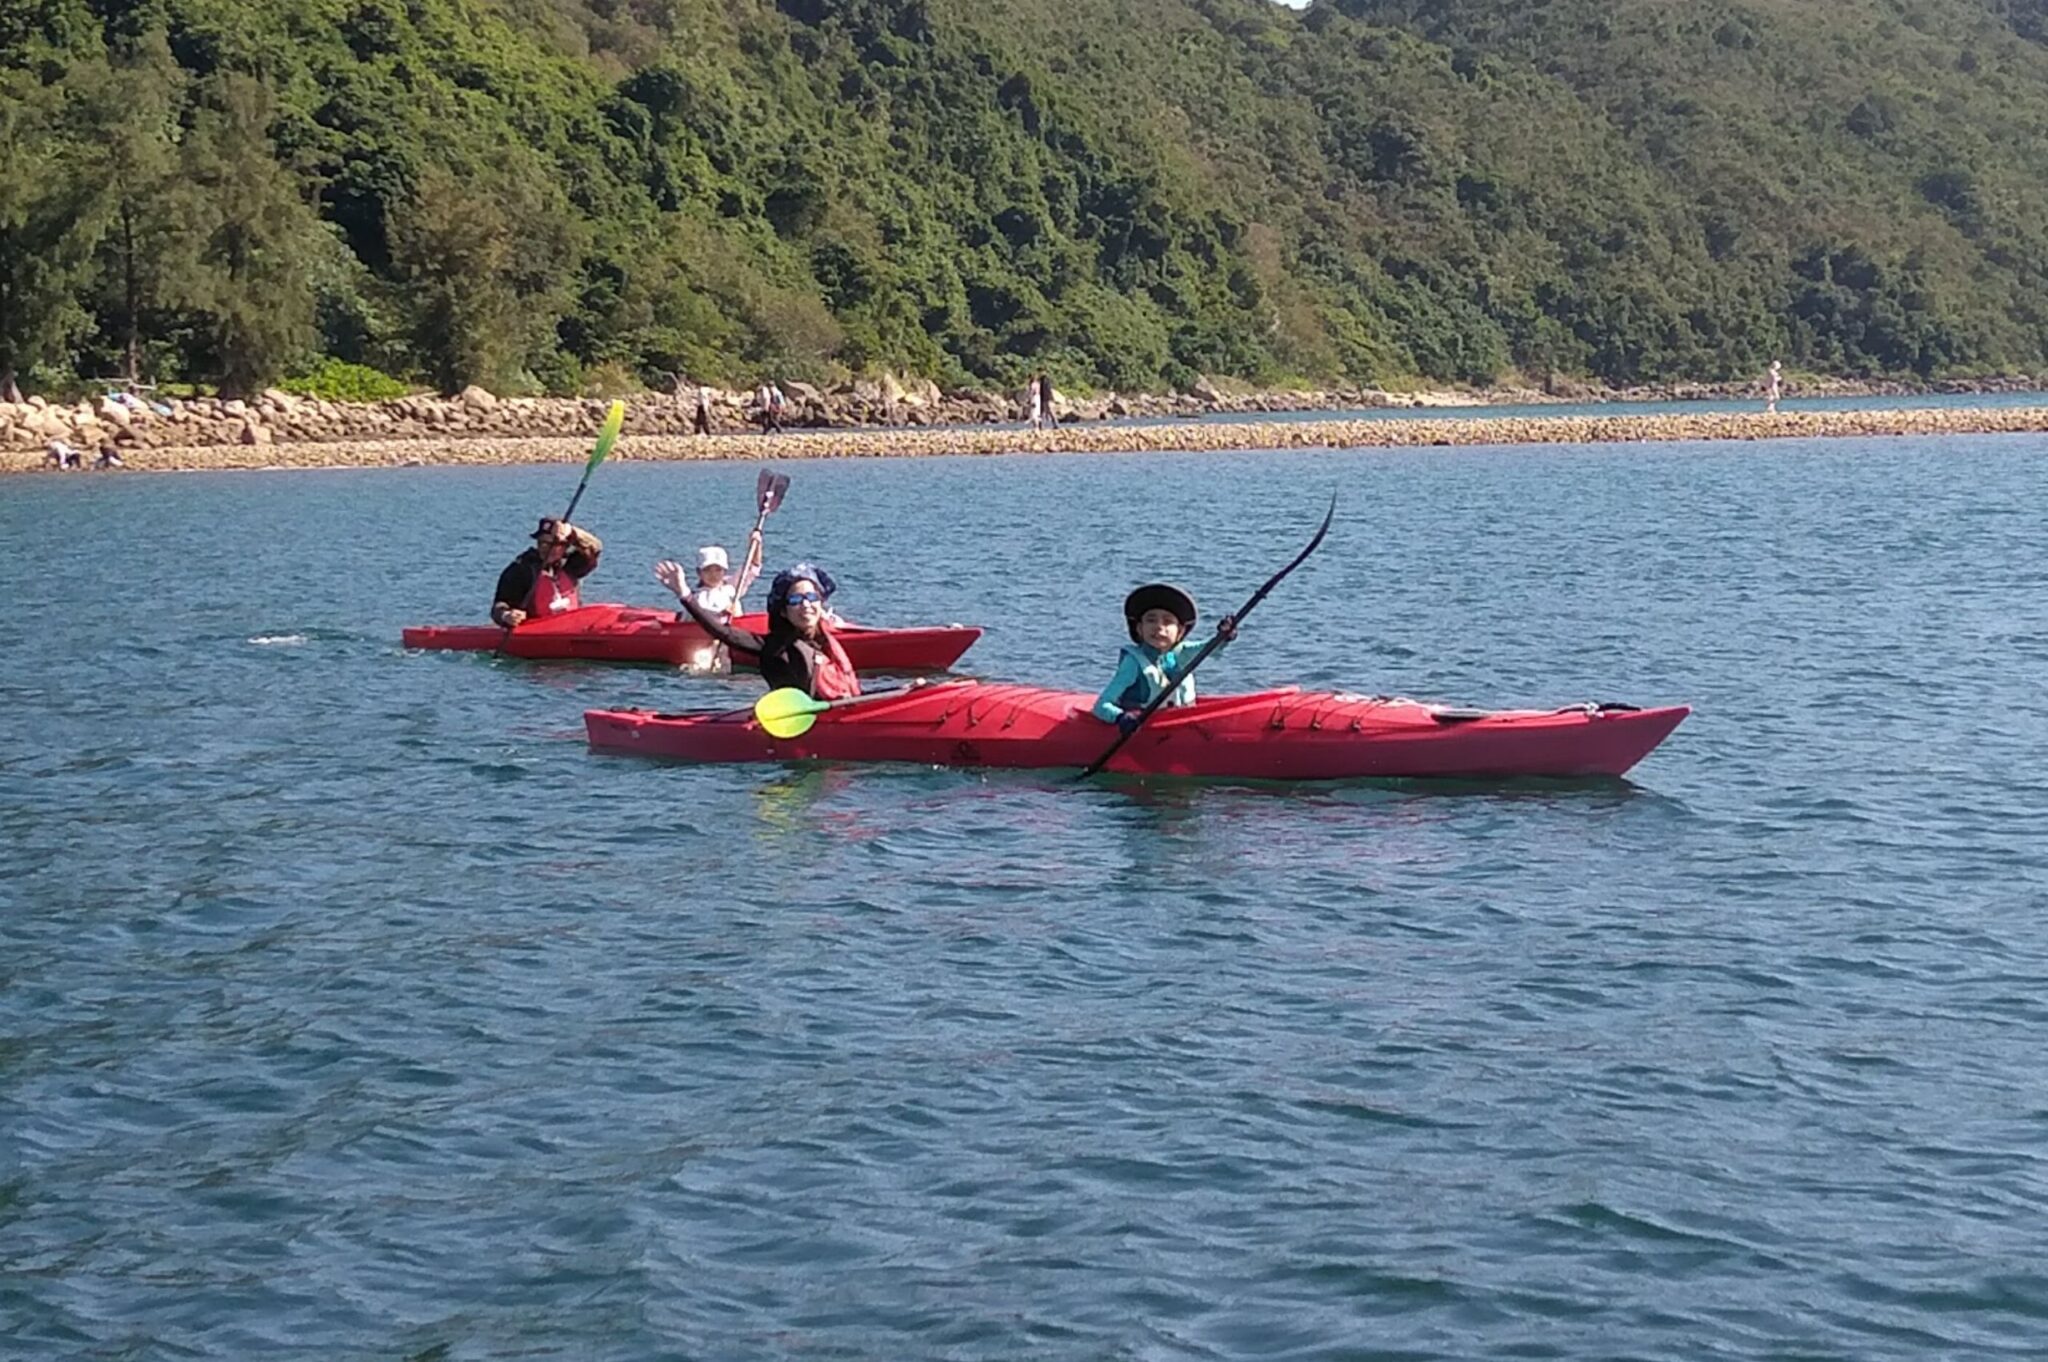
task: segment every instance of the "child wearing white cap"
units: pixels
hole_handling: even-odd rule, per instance
[[[757,530],[751,534],[747,559],[736,578],[730,572],[728,555],[722,547],[708,544],[698,551],[697,582],[694,591],[686,591],[681,564],[666,560],[656,566],[656,577],[681,599],[690,594],[701,608],[725,624],[742,612],[742,599],[760,574],[762,559],[761,533]],[[686,663],[692,671],[729,671],[729,655],[722,644],[710,642]]]

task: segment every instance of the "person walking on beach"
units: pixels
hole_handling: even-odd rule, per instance
[[[1781,362],[1774,359],[1769,368],[1766,386],[1766,414],[1775,414],[1782,391],[1781,372]]]

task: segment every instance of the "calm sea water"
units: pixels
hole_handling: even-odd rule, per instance
[[[581,740],[585,706],[739,701],[749,683],[401,651],[402,624],[480,618],[498,568],[573,486],[574,468],[38,478],[0,484],[16,575],[0,679],[0,1355],[12,1358],[1128,1358],[2039,1358],[2048,1327],[2048,441],[2035,438],[797,464],[770,548],[829,564],[856,619],[989,625],[964,667],[991,676],[1093,687],[1111,667],[1127,586],[1164,574],[1220,612],[1296,549],[1337,489],[1338,528],[1205,676],[1211,691],[1293,681],[1487,704],[1691,701],[1699,712],[1624,785],[1073,788],[1046,776],[915,770],[698,769],[592,757]],[[609,544],[590,596],[653,602],[652,560],[745,533],[755,467],[621,464],[598,474],[583,517]]]

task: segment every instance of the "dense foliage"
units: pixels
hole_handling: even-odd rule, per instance
[[[1042,367],[1067,384],[1160,388],[1206,373],[1261,381],[1589,375],[1613,381],[1749,376],[1777,355],[1800,367],[1857,374],[2035,370],[2048,345],[2048,8],[2034,0],[1335,0],[1298,12],[1256,0],[189,0],[15,0],[0,9],[0,371],[47,383],[127,372],[245,389],[336,360],[439,385],[572,391],[629,373],[727,380],[892,368],[955,383],[1012,383]]]

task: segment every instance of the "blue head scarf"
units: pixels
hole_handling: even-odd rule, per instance
[[[825,570],[807,562],[800,562],[776,574],[772,582],[765,607],[772,627],[784,618],[783,612],[787,606],[790,593],[797,581],[807,580],[815,582],[822,596],[828,601],[836,590],[836,582]]]

